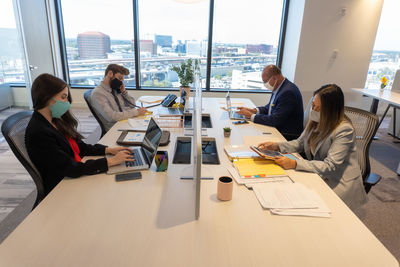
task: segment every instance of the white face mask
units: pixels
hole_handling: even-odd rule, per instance
[[[320,120],[320,112],[313,110],[311,110],[309,116],[309,118],[310,120],[318,123]]]
[[[273,91],[274,90],[274,86],[270,85],[269,82],[271,80],[271,78],[268,82],[264,83],[265,88],[267,88],[269,90]]]

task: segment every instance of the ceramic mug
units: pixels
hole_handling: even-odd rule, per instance
[[[233,185],[233,181],[231,177],[225,176],[223,176],[218,179],[217,194],[217,198],[220,200],[224,201],[228,201],[232,199]]]

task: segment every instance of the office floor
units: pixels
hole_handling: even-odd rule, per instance
[[[382,181],[375,187],[373,187],[368,195],[369,200],[367,204],[355,212],[360,219],[391,252],[400,262],[400,178],[395,171],[400,158],[395,155],[400,155],[400,143],[394,143],[392,137],[387,134],[387,130],[389,126],[390,118],[386,118],[382,124],[377,134],[379,138],[372,143],[370,150],[371,165],[372,171],[382,176]],[[29,176],[23,167],[14,156],[10,150],[2,135],[0,133],[0,243],[4,240],[29,212],[35,196],[34,188],[34,184]],[[87,109],[73,109],[73,112],[79,121],[79,130],[87,139],[91,143],[95,142],[100,130],[97,123],[94,118]],[[382,196],[383,186],[390,181],[393,185],[393,189],[391,193],[399,196],[398,199],[393,199]],[[19,108],[13,108],[0,111],[0,125],[9,115],[24,110]]]

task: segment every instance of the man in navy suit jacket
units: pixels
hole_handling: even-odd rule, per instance
[[[287,140],[297,139],[303,131],[303,105],[302,96],[297,86],[284,77],[278,67],[274,65],[269,65],[262,71],[262,79],[266,88],[272,91],[272,94],[269,102],[266,106],[262,106],[252,109],[243,107],[239,107],[238,113],[245,116],[255,123],[276,127]]]

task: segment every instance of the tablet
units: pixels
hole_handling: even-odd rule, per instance
[[[281,157],[283,156],[280,152],[271,150],[261,150],[257,147],[255,146],[251,146],[249,147],[259,155],[264,158],[273,160],[276,157]]]

